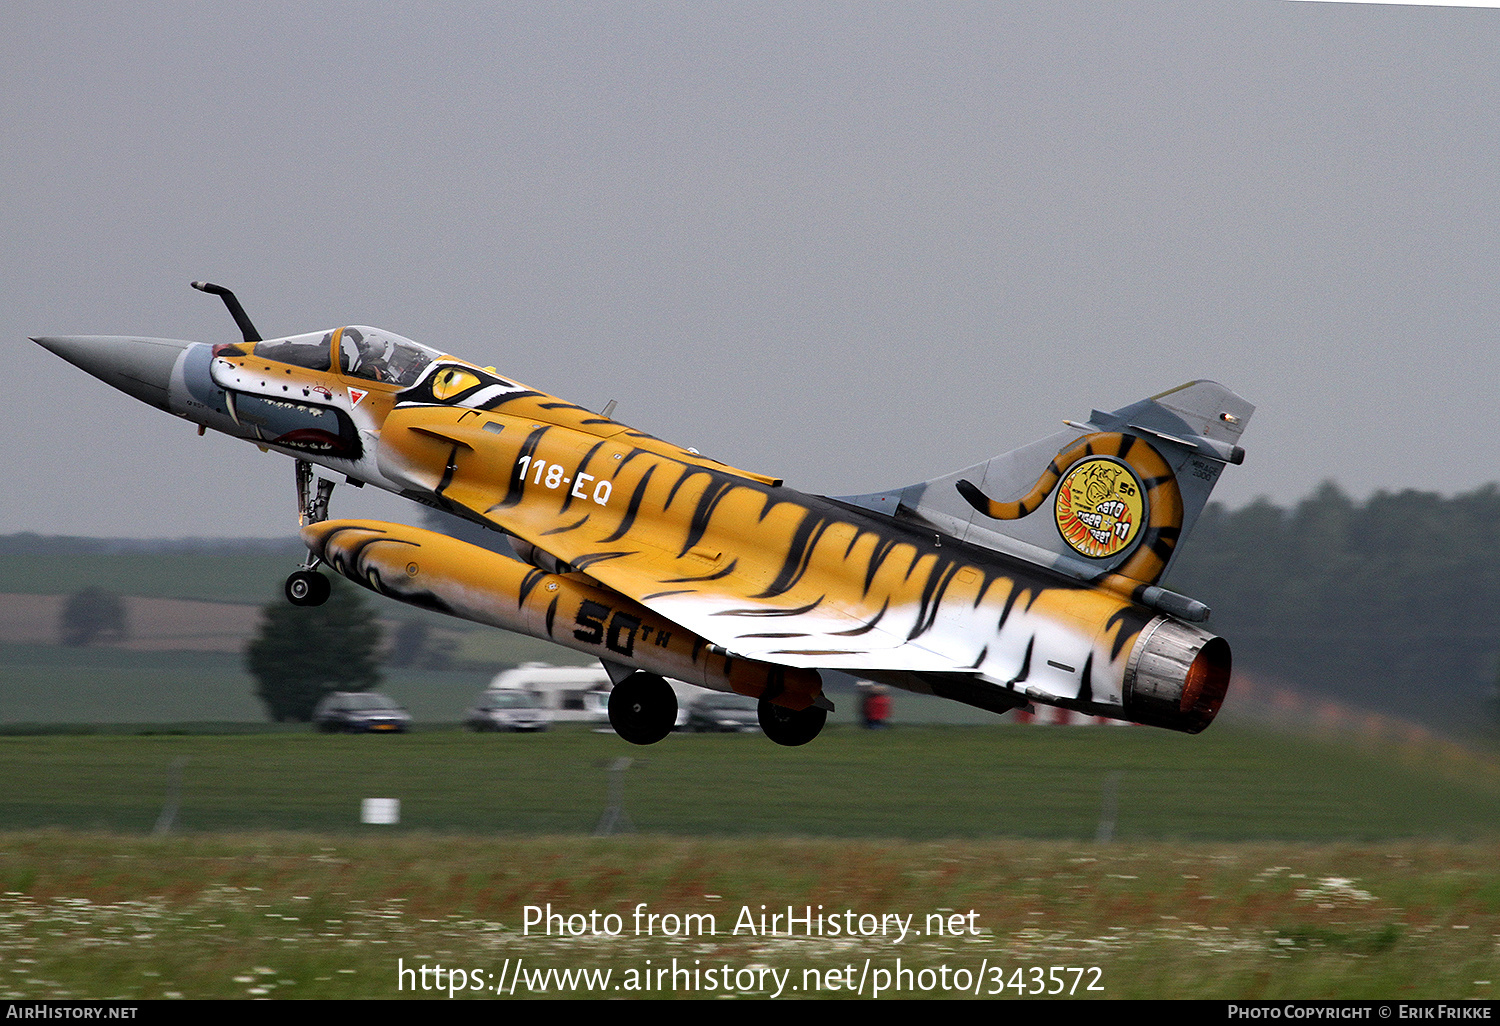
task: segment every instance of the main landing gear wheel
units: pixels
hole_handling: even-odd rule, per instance
[[[767,738],[780,745],[791,747],[804,745],[816,738],[826,723],[827,711],[814,705],[802,710],[793,710],[761,699],[758,706],[758,716],[760,724]]]
[[[608,702],[608,712],[611,725],[619,736],[632,744],[641,745],[654,744],[667,736],[675,725],[678,708],[675,694],[671,687],[662,677],[644,672],[636,672],[615,685],[610,694]]]
[[[328,579],[319,573],[308,571],[299,571],[290,575],[286,580],[284,588],[286,597],[291,604],[298,606],[315,606],[323,604],[329,597],[331,590],[331,585]]]

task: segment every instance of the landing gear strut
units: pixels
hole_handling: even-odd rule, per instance
[[[304,525],[322,522],[328,519],[328,506],[335,486],[334,482],[315,475],[311,463],[298,458],[295,462],[299,525]]]
[[[618,735],[628,742],[639,745],[654,744],[667,736],[675,725],[678,710],[676,696],[670,685],[660,676],[642,671],[637,671],[615,685],[609,696],[608,709],[610,723]]]
[[[761,699],[758,706],[758,718],[766,737],[780,745],[792,747],[804,745],[816,738],[826,722],[827,711],[814,705],[799,712]]]
[[[297,459],[295,463],[299,524],[304,525],[328,520],[328,506],[335,483],[326,479],[315,476],[311,464],[305,460]],[[287,578],[284,587],[285,595],[290,603],[297,606],[315,606],[323,604],[330,595],[331,585],[328,579],[314,570],[322,561],[309,551],[309,557],[302,567]]]

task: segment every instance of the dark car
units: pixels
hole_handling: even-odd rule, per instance
[[[547,730],[552,720],[551,712],[544,706],[540,696],[532,691],[514,688],[487,690],[466,714],[465,724],[475,731],[500,731],[531,732]]]
[[[330,733],[338,732],[355,733],[367,732],[388,733],[406,732],[410,728],[411,717],[405,709],[387,696],[377,693],[333,692],[318,703],[313,715],[313,722],[320,731]]]
[[[698,732],[734,732],[760,730],[758,715],[758,700],[741,695],[724,693],[711,693],[697,698],[689,705],[682,729]]]

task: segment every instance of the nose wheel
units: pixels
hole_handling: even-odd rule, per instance
[[[321,574],[312,571],[302,570],[293,573],[286,579],[284,589],[286,597],[291,604],[298,606],[317,606],[323,604],[330,595],[331,585],[328,579]]]
[[[619,736],[632,744],[643,745],[654,744],[667,736],[675,725],[678,708],[675,694],[670,686],[662,677],[639,670],[616,684],[609,695],[608,712],[611,725]]]

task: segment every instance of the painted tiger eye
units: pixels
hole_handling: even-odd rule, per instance
[[[438,400],[445,401],[481,383],[477,376],[459,368],[447,368],[440,371],[433,379],[433,394]]]

